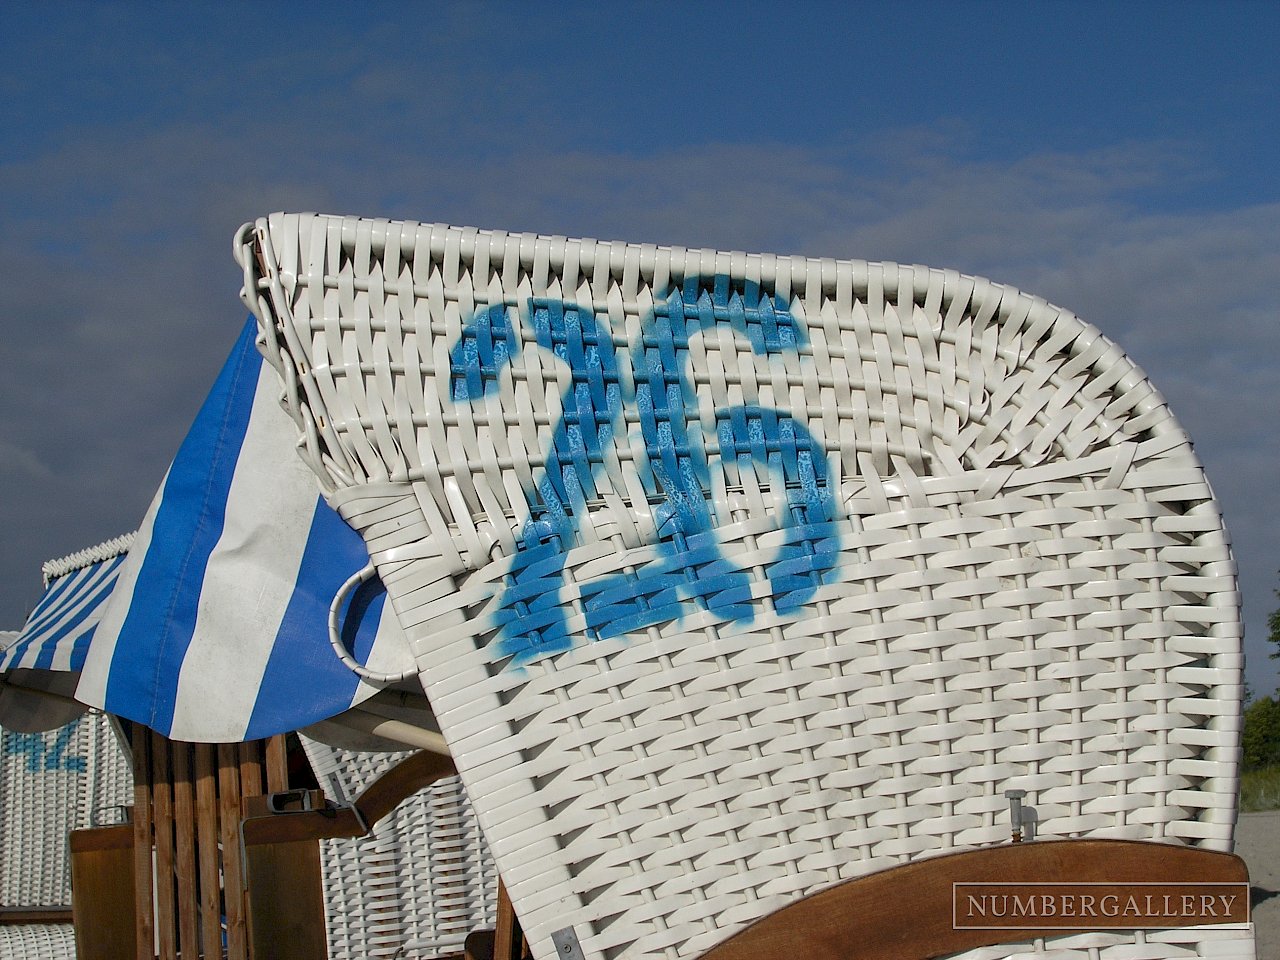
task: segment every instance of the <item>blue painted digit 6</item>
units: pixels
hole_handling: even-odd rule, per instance
[[[612,576],[582,587],[588,626],[601,637],[616,636],[680,617],[683,603],[691,599],[729,621],[752,617],[750,576],[723,556],[715,534],[714,505],[707,500],[711,485],[702,443],[691,442],[688,429],[699,422],[697,397],[685,374],[690,335],[724,324],[747,339],[755,353],[764,354],[797,349],[802,335],[791,314],[749,282],[740,292],[731,290],[729,278],[719,275],[709,291],[694,279],[660,303],[642,326],[642,341],[632,350],[635,396],[629,398],[639,413],[651,477],[643,477],[646,487],[653,485],[666,501],[660,512],[658,558],[635,573]],[[834,501],[824,452],[801,423],[770,409],[745,406],[716,412],[720,457],[735,459],[740,470],[764,466],[786,483],[790,516],[784,518],[785,542],[766,570],[777,610],[786,611],[808,600],[817,588],[821,573],[834,565],[839,541],[832,522]]]

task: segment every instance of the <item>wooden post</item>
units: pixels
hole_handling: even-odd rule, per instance
[[[155,947],[153,904],[153,844],[151,790],[150,732],[140,724],[134,723],[131,727],[134,781],[133,842],[133,875],[136,960],[153,960]]]
[[[228,960],[248,960],[247,935],[245,916],[244,867],[242,862],[239,827],[241,815],[240,772],[237,747],[233,744],[219,744],[218,748],[219,784],[219,815],[222,845],[224,880],[224,894],[227,922]]]
[[[221,896],[219,874],[219,849],[216,763],[215,746],[208,744],[196,744],[194,748],[197,837],[201,929],[203,956],[208,960],[216,960],[222,956],[221,919]]]
[[[177,948],[174,875],[175,857],[173,807],[169,741],[160,734],[152,732],[152,795],[156,856],[155,881],[156,911],[155,922],[158,935],[160,960],[177,960]]]
[[[242,800],[263,794],[262,759],[262,741],[250,741],[238,744],[240,780],[240,788]]]
[[[173,765],[174,815],[176,837],[175,866],[177,875],[179,951],[185,958],[199,956],[199,915],[198,878],[196,858],[196,816],[189,743],[171,741]]]
[[[289,788],[286,736],[282,735],[276,735],[265,741],[265,761],[267,784],[267,793],[286,792]]]

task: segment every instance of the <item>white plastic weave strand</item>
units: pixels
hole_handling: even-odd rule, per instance
[[[303,450],[333,505],[362,533],[416,654],[422,680],[537,956],[551,956],[553,931],[572,925],[588,957],[694,956],[755,918],[842,878],[1006,836],[1004,788],[1026,788],[1043,836],[1123,837],[1230,847],[1235,801],[1241,684],[1240,630],[1233,564],[1217,507],[1187,438],[1140,370],[1097,330],[1044,301],[989,281],[921,267],[763,256],[509,235],[434,225],[277,214],[243,230],[238,246],[247,303],[261,321],[263,353],[279,372]]]
[[[403,802],[366,837],[322,841],[321,852],[330,960],[362,960],[367,957],[433,958],[461,954],[466,935],[474,929],[492,927],[495,921],[498,874],[473,810],[457,776],[431,784]],[[333,748],[303,737],[305,750],[328,797],[351,803],[372,781],[410,755],[406,753],[364,753]]]

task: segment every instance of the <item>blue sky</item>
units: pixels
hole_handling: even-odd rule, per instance
[[[398,217],[547,233],[922,263],[982,274],[1048,297],[1100,327],[1145,368],[1191,433],[1223,504],[1242,572],[1252,687],[1265,693],[1277,683],[1264,641],[1280,564],[1280,484],[1276,484],[1280,247],[1279,5],[1271,4],[488,4],[230,5],[3,5],[0,15],[0,307],[8,372],[0,387],[0,627],[19,627],[39,591],[39,563],[135,527],[243,319],[229,238],[240,222],[279,208]]]

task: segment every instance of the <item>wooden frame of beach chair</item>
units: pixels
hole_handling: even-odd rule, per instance
[[[298,424],[299,448],[332,504],[360,533],[416,655],[420,678],[487,835],[534,956],[698,957],[802,898],[902,865],[1003,842],[1008,831],[1004,791],[1024,790],[1041,837],[1128,840],[1227,852],[1235,819],[1242,666],[1234,567],[1218,509],[1187,437],[1144,375],[1113,342],[1068,312],[1005,285],[928,267],[767,256],[496,233],[426,224],[278,214],[243,227],[234,244],[265,355],[281,375],[282,400]],[[1236,956],[1252,949],[1249,929],[1222,927],[1175,943],[1137,932],[1093,932],[1083,955]],[[337,655],[364,672],[335,637]]]

